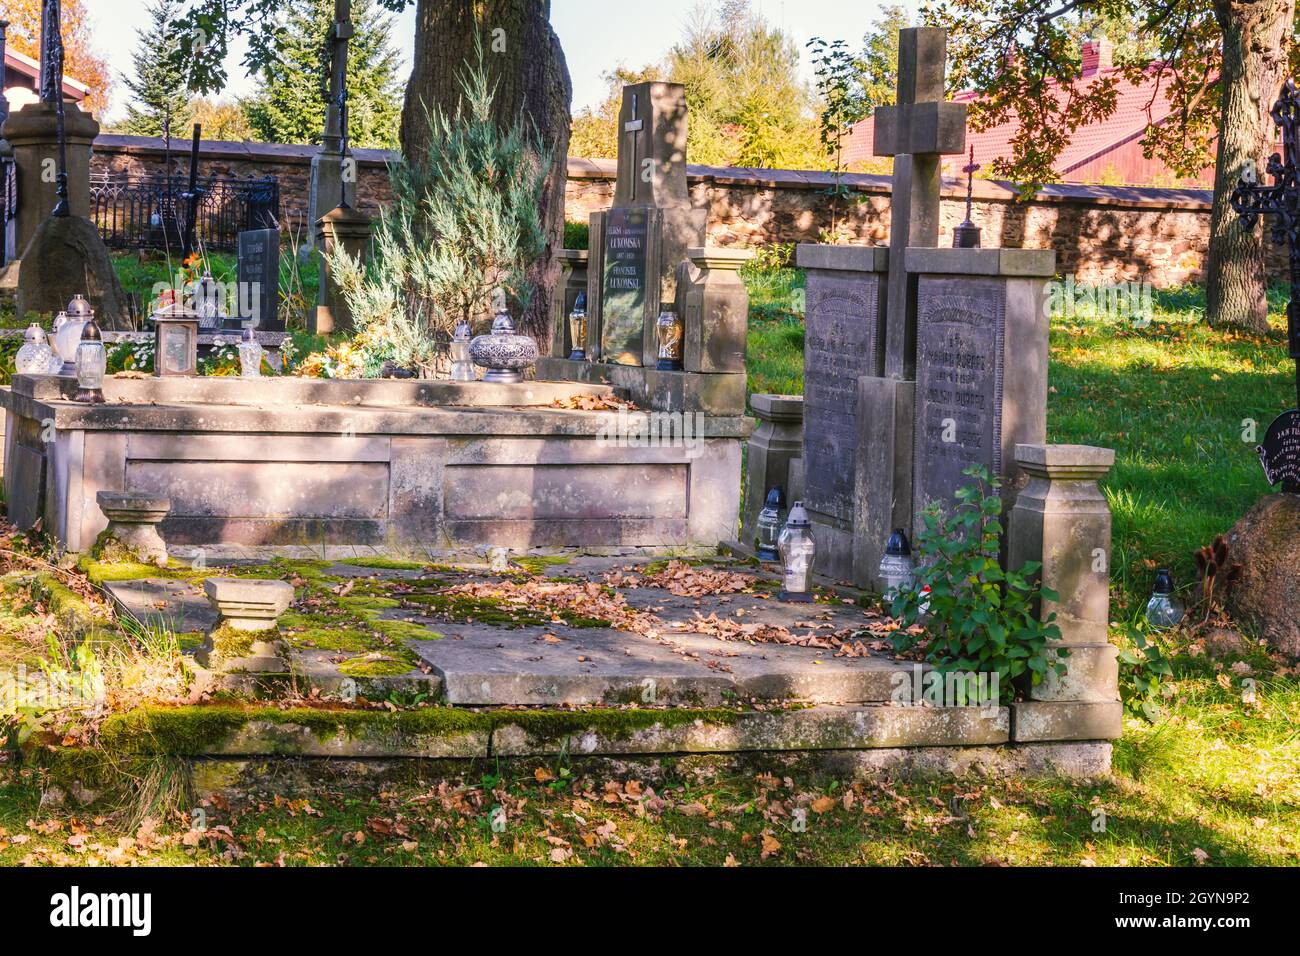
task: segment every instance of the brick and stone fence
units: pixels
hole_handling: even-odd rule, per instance
[[[1165,287],[1203,279],[1208,247],[1211,195],[1207,190],[1065,184],[1045,187],[1025,202],[1006,184],[982,180],[975,183],[974,221],[983,228],[985,246],[1055,249],[1059,271],[1083,282],[1112,283],[1135,281]],[[709,245],[747,246],[818,241],[830,224],[831,204],[826,192],[835,182],[831,173],[691,165],[687,176],[694,205],[709,209]],[[203,174],[252,178],[276,177],[279,181],[284,228],[306,237],[310,165],[315,146],[211,141],[201,144],[200,156]],[[851,174],[845,178],[854,196],[839,212],[858,243],[887,244],[889,237],[890,186],[887,175]],[[102,134],[95,139],[91,167],[94,172],[158,173],[168,164],[162,139]],[[615,161],[570,158],[566,217],[585,224],[591,213],[611,206],[615,181]],[[392,200],[387,164],[395,155],[382,150],[358,149],[358,208],[372,216]],[[944,180],[940,245],[950,244],[953,227],[964,218],[964,185],[954,180]],[[176,139],[169,159],[173,172],[188,169],[187,143]],[[1283,277],[1285,263],[1280,252],[1270,247],[1270,275]]]

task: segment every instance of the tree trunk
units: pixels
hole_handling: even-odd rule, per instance
[[[1240,326],[1259,332],[1268,331],[1264,235],[1259,227],[1246,231],[1228,202],[1246,160],[1258,163],[1262,176],[1264,159],[1271,153],[1277,134],[1269,113],[1285,78],[1290,34],[1295,10],[1295,0],[1214,0],[1215,17],[1222,32],[1222,111],[1217,156],[1207,275],[1207,318],[1212,326]]]
[[[489,79],[496,87],[495,116],[509,124],[522,114],[534,125],[543,147],[551,152],[552,164],[542,201],[543,225],[550,239],[541,260],[529,271],[535,293],[520,322],[521,329],[536,337],[543,351],[549,342],[550,298],[559,274],[558,250],[562,247],[572,87],[563,51],[549,22],[550,0],[418,0],[413,68],[404,103],[401,132],[402,153],[410,161],[416,161],[429,142],[425,106],[453,110],[462,97],[457,73],[475,57],[475,36],[481,41]]]

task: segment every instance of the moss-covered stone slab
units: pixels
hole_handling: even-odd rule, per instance
[[[1005,743],[1009,738],[1010,720],[1007,708],[946,708],[871,706],[863,707],[821,707],[796,710],[724,712],[714,717],[685,718],[671,710],[650,724],[632,725],[593,718],[584,725],[581,714],[575,715],[577,726],[560,730],[528,715],[503,714],[492,738],[492,753],[497,756],[710,753],[761,751],[846,750],[884,748],[981,746]]]
[[[108,717],[100,728],[100,744],[104,750],[132,754],[162,754],[197,757],[206,756],[248,757],[265,756],[339,757],[350,758],[395,757],[463,758],[487,756],[492,724],[478,714],[446,707],[392,713],[362,710],[246,708],[233,706],[146,708]]]
[[[148,624],[155,624],[177,633],[206,632],[216,627],[220,616],[203,594],[193,583],[183,580],[156,578],[144,578],[138,580],[106,581],[103,587],[117,607],[136,619]]]

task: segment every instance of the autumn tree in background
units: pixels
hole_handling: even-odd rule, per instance
[[[636,71],[621,65],[602,75],[607,85],[606,97],[597,108],[586,107],[573,115],[570,148],[570,156],[588,159],[613,159],[617,157],[618,133],[618,118],[622,102],[622,90],[624,86],[645,82],[666,80],[660,65],[650,65]]]
[[[95,47],[85,0],[63,0],[61,7],[61,30],[65,48],[65,75],[89,86],[89,93],[83,108],[98,114],[106,108],[114,80],[108,64]],[[39,61],[40,57],[41,0],[0,0],[0,17],[9,21],[7,35],[9,47]]]
[[[204,138],[209,140],[239,142],[254,139],[254,133],[248,121],[244,108],[240,103],[226,99],[216,99],[205,97],[196,97],[191,100],[192,122],[201,124]]]
[[[972,128],[986,129],[1017,118],[1020,130],[1011,142],[1011,154],[993,162],[991,172],[1029,187],[1058,179],[1053,164],[1078,129],[1112,115],[1117,104],[1115,72],[1083,78],[1079,41],[1083,36],[1115,33],[1122,40],[1115,65],[1133,83],[1154,75],[1172,110],[1165,122],[1150,125],[1141,141],[1147,155],[1157,156],[1179,175],[1192,176],[1214,163],[1215,180],[1207,272],[1207,318],[1212,325],[1245,327],[1261,333],[1268,330],[1263,238],[1259,229],[1244,230],[1227,202],[1247,160],[1262,167],[1278,135],[1268,113],[1287,73],[1296,25],[1296,0],[1063,0],[1047,5],[1038,0],[936,0],[922,9],[924,21],[950,30],[950,87],[975,89],[982,95],[969,107]]]

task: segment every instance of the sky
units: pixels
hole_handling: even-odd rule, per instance
[[[604,73],[621,64],[636,68],[658,60],[679,38],[696,0],[552,0],[552,22],[564,49],[574,87],[573,111],[598,105],[605,97]],[[880,0],[751,0],[754,8],[793,36],[800,49],[811,36],[847,39],[856,45],[879,13]],[[89,6],[99,49],[117,70],[130,70],[130,61],[124,52],[134,49],[137,31],[148,26],[147,0],[90,0]],[[226,64],[230,80],[224,95],[235,97],[250,95],[257,87],[241,68],[242,49],[236,43]],[[413,49],[414,3],[398,19],[393,35],[405,59],[404,70],[409,70]],[[127,94],[118,82],[106,118],[111,121],[123,115]],[[802,68],[806,79],[812,80],[811,66],[805,56]]]

